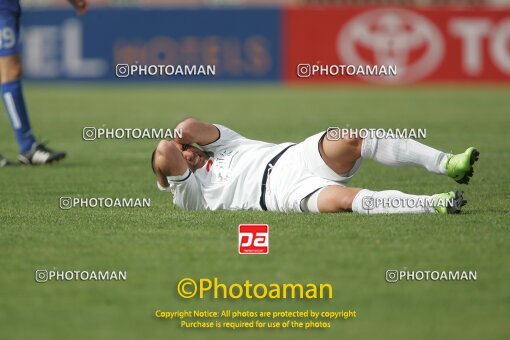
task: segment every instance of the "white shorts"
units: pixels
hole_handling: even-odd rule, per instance
[[[326,132],[323,131],[306,139],[302,142],[288,149],[281,157],[270,171],[266,185],[266,203],[268,210],[272,211],[287,212],[301,212],[300,204],[303,199],[314,192],[326,186],[334,185],[345,186],[357,171],[361,165],[362,158],[358,159],[353,168],[345,176],[341,176],[336,173],[325,163],[320,154],[319,147],[319,143]]]

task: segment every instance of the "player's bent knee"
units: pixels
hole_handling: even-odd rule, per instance
[[[363,138],[359,137],[355,137],[357,138],[346,138],[344,139],[345,143],[346,143],[352,148],[354,148],[361,147],[363,140]]]
[[[323,139],[319,149],[322,157],[325,162],[332,170],[341,175],[347,174],[355,165],[357,161],[361,156],[361,148],[363,140],[362,138],[343,138],[335,141],[331,140]]]
[[[363,142],[363,138],[352,138],[348,137],[336,140],[322,139],[322,148],[325,154],[330,157],[334,158],[340,156],[351,156],[356,159],[359,158],[361,151],[361,147]]]
[[[346,153],[352,155],[356,160],[359,156],[361,152],[361,148],[363,139],[361,138],[355,138],[347,137],[337,141],[340,145],[336,147],[340,149],[341,149]]]

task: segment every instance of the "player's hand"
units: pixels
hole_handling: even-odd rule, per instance
[[[80,16],[86,13],[88,9],[88,5],[87,0],[68,0],[71,4],[76,10],[78,16]]]

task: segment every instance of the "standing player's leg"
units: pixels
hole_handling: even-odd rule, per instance
[[[13,53],[17,48],[17,41],[15,32],[14,21],[11,17],[12,17],[12,12],[5,10],[0,12],[0,81],[2,75],[5,71],[2,72],[2,66],[1,68],[2,59],[7,55]],[[7,159],[0,155],[0,167],[6,166],[11,163]]]
[[[24,99],[21,82],[21,76],[22,72],[21,59],[19,55],[19,13],[10,11],[0,11],[0,28],[1,32],[0,39],[0,78],[2,97],[6,109],[20,149],[19,161],[26,164],[45,164],[65,157],[65,153],[52,151],[43,145],[36,142],[32,132]]]
[[[0,78],[3,101],[6,109],[17,140],[19,145],[21,154],[29,151],[32,146],[36,141],[32,133],[28,115],[26,109],[20,80],[21,76],[21,61],[18,55],[0,56]]]

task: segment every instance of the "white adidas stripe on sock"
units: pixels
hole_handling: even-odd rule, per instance
[[[8,113],[12,121],[12,123],[15,129],[18,129],[22,127],[18,112],[16,108],[12,94],[13,93],[7,92],[4,94],[4,98],[6,103]]]

